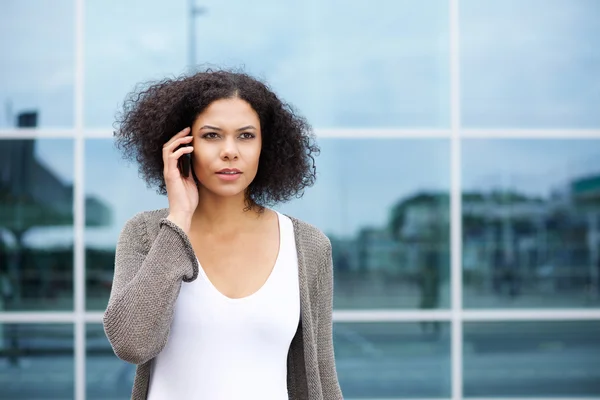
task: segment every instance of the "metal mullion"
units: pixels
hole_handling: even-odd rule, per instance
[[[461,125],[460,116],[461,109],[460,102],[460,63],[459,40],[459,0],[449,0],[450,55],[451,139],[451,164],[450,213],[451,283],[451,366],[451,391],[453,400],[463,399],[463,337],[462,304],[462,227],[461,194],[461,146],[460,129]]]
[[[75,0],[75,83],[74,87],[75,125],[76,133],[74,151],[74,202],[73,207],[74,223],[74,303],[75,323],[74,327],[75,347],[75,375],[74,396],[76,400],[84,400],[86,387],[85,376],[86,359],[85,350],[86,346],[85,341],[85,253],[84,233],[85,221],[84,156],[84,137],[83,133],[84,123],[84,19],[84,0]]]

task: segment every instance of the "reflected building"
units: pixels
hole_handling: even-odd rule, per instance
[[[586,242],[589,253],[589,259],[588,263],[589,269],[589,291],[591,296],[595,299],[600,298],[600,174],[596,174],[590,176],[582,177],[571,182],[570,191],[574,209],[578,210],[585,220]]]
[[[428,193],[418,193],[400,201],[392,208],[389,230],[397,242],[399,247],[397,259],[405,266],[401,267],[408,273],[419,273],[425,264],[429,264],[434,258],[438,260],[434,267],[444,269],[448,264],[443,260],[447,257],[449,250],[449,229],[450,219],[449,196],[447,192],[432,192]],[[431,256],[436,253],[439,257]]]
[[[370,227],[366,227],[360,230],[357,240],[358,262],[359,268],[366,271],[381,271],[390,273],[394,271],[399,258],[400,247],[390,234],[389,230],[385,229]]]
[[[568,301],[571,295],[574,304],[580,304],[583,296],[597,301],[600,284],[600,175],[575,178],[560,190],[545,198],[530,196],[515,191],[465,192],[462,196],[462,255],[463,281],[470,300],[493,293],[500,298],[512,299],[524,295],[534,295],[540,305],[548,304],[549,296],[561,292],[561,301]],[[353,240],[334,242],[334,264],[337,272],[342,272],[342,276],[353,276],[352,285],[356,286],[355,279],[365,286],[372,281],[380,288],[381,282],[398,287],[412,285],[419,288],[422,308],[440,308],[442,287],[449,282],[450,266],[450,215],[449,196],[447,192],[416,193],[401,200],[391,209],[389,227],[364,227]]]
[[[506,288],[510,296],[516,296],[521,288],[525,270],[530,272],[539,265],[540,254],[544,253],[547,243],[545,239],[545,217],[548,213],[546,201],[512,192],[494,192],[488,193],[470,192],[463,194],[462,216],[463,222],[463,278],[466,284],[487,292],[493,291],[498,294]]]
[[[49,286],[50,270],[55,269],[55,265],[68,257],[72,258],[72,250],[65,251],[57,249],[62,255],[54,257],[48,255],[50,249],[39,250],[26,249],[23,244],[25,235],[34,228],[73,227],[73,185],[60,179],[55,172],[36,157],[36,140],[28,139],[3,140],[0,146],[0,229],[0,274],[3,290],[2,309],[19,309],[28,307],[22,304],[23,292],[40,290]],[[103,203],[94,197],[86,197],[86,226],[106,226],[110,224],[111,210]],[[27,112],[19,115],[17,125],[21,128],[35,128],[37,124],[37,112]],[[37,282],[34,288],[29,288],[25,281],[28,276]],[[72,292],[72,287],[67,287],[66,291]],[[72,265],[72,260],[68,260],[68,265]]]
[[[450,251],[450,217],[449,196],[448,192],[422,192],[400,201],[392,209],[389,230],[397,242],[398,250],[397,262],[401,265],[399,269],[402,273],[402,278],[415,286],[419,291],[418,307],[422,309],[435,309],[443,306],[449,300],[442,297],[442,286],[449,281]],[[439,323],[432,326],[435,332],[439,332]],[[423,329],[428,328],[422,324]]]
[[[478,291],[494,293],[512,298],[525,293],[552,294],[557,292],[579,294],[584,290],[597,300],[599,267],[598,259],[600,206],[600,176],[573,179],[564,190],[557,191],[547,198],[532,197],[513,191],[483,193],[473,192],[463,194],[463,268],[465,284]]]

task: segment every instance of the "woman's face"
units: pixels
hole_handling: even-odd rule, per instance
[[[192,163],[195,175],[202,185],[200,190],[206,189],[216,195],[226,197],[243,194],[257,174],[262,143],[261,127],[258,115],[247,102],[238,98],[219,99],[212,103],[197,117],[192,126],[193,144],[194,148]]]

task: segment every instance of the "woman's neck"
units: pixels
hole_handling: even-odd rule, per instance
[[[259,206],[253,205],[249,210],[243,195],[228,197],[222,197],[211,195],[201,194],[198,205],[192,219],[192,230],[199,228],[205,233],[220,234],[226,234],[238,231],[243,228],[256,221],[260,217]]]

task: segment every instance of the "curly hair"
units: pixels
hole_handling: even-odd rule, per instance
[[[302,197],[305,188],[313,185],[316,179],[314,156],[321,152],[315,142],[311,127],[304,118],[297,114],[291,105],[285,103],[263,82],[242,72],[208,69],[198,73],[138,85],[127,97],[115,123],[115,142],[117,148],[122,151],[124,158],[138,163],[140,177],[144,179],[149,188],[155,187],[159,194],[166,195],[166,185],[164,180],[162,150],[163,145],[182,129],[191,125],[202,111],[216,100],[236,97],[248,102],[258,115],[262,133],[262,146],[257,174],[245,193],[246,206],[256,205],[262,207]]]

